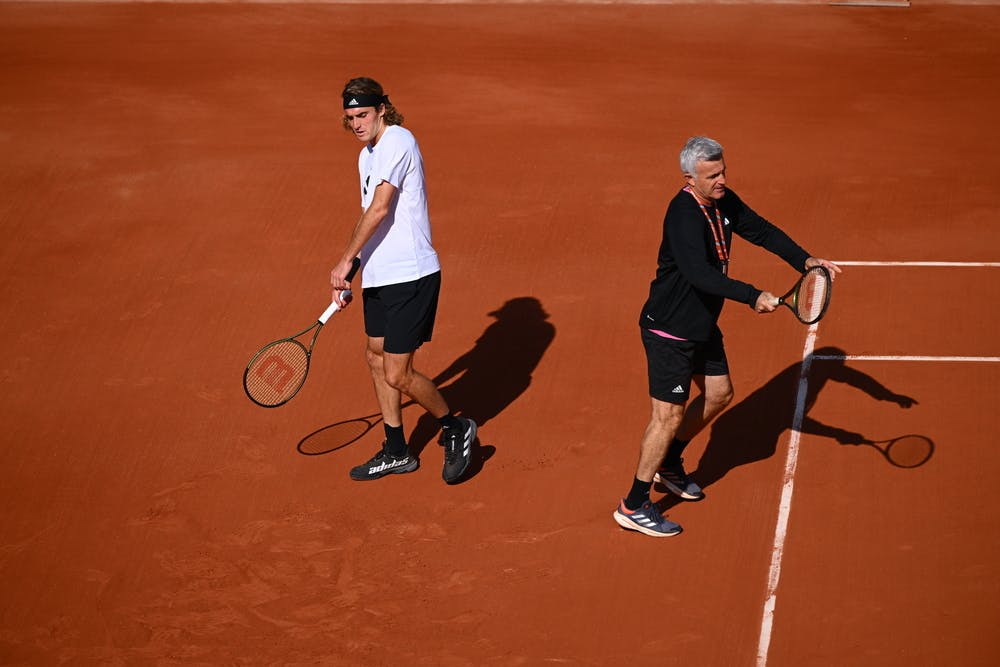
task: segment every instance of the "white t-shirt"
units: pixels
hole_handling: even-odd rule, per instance
[[[372,202],[375,188],[384,181],[394,186],[398,191],[388,214],[361,252],[364,288],[413,281],[440,270],[440,263],[432,243],[421,152],[412,133],[398,124],[387,127],[375,147],[365,144],[359,156],[359,168],[362,208],[366,211]]]

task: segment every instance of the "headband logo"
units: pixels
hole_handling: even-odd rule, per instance
[[[383,104],[389,104],[388,96],[383,94],[349,93],[343,93],[343,101],[344,109],[370,107],[378,107]]]

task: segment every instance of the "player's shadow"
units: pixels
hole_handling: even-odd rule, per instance
[[[695,469],[686,466],[692,479],[706,489],[722,479],[731,471],[741,466],[764,460],[774,455],[779,439],[793,424],[803,363],[809,363],[809,369],[802,427],[803,433],[831,438],[842,444],[856,445],[867,440],[863,435],[814,420],[808,413],[829,381],[845,383],[860,390],[876,400],[892,402],[907,409],[918,402],[911,397],[895,393],[870,376],[846,364],[844,350],[834,347],[824,347],[814,351],[804,362],[790,365],[761,387],[722,413],[711,426],[708,444]],[[665,509],[677,505],[680,500],[669,494],[658,504]]]
[[[556,330],[539,300],[533,297],[517,297],[506,302],[498,309],[487,314],[497,319],[489,325],[471,348],[433,378],[454,413],[474,419],[481,429],[524,393],[530,385],[533,372],[555,337]],[[410,450],[418,454],[437,436],[440,427],[434,418],[424,412],[409,437]],[[485,463],[495,452],[495,447],[479,441],[474,449],[472,461],[463,479],[469,479],[479,472]],[[485,430],[480,431],[480,437],[489,432]]]

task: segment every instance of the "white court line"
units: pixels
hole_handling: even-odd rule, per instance
[[[841,361],[845,360],[858,361],[894,361],[917,362],[982,362],[991,363],[1000,362],[1000,357],[994,356],[912,356],[890,355],[813,355],[813,360],[836,360]]]
[[[780,578],[782,558],[786,539],[794,486],[808,385],[808,377],[812,360],[895,361],[928,362],[1000,362],[1000,357],[950,356],[857,355],[813,355],[818,329],[818,323],[810,326],[805,341],[794,415],[785,466],[782,491],[780,500],[766,594],[763,610],[756,662],[757,667],[766,667],[771,639],[776,602],[776,593]],[[1000,263],[990,262],[885,262],[863,261],[836,261],[840,266],[921,267],[1000,267]]]
[[[995,268],[1000,267],[1000,262],[964,262],[942,261],[839,261],[833,260],[838,266],[862,266],[885,267],[946,267]]]
[[[773,547],[757,655],[757,667],[762,667],[766,665],[771,636],[776,600],[776,591],[780,577],[781,564],[791,506],[801,433],[801,428],[804,416],[808,386],[808,376],[818,330],[818,322],[809,327],[804,348],[794,415],[785,468],[783,483]]]

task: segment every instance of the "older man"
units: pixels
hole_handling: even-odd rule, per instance
[[[721,144],[706,137],[693,137],[680,152],[680,166],[687,184],[672,199],[666,212],[656,274],[640,316],[641,335],[646,354],[652,414],[640,445],[640,454],[632,486],[612,516],[622,527],[656,537],[679,535],[682,527],[664,518],[649,497],[654,478],[683,500],[695,501],[705,497],[701,489],[685,472],[682,455],[685,446],[733,400],[733,390],[721,331],[717,323],[725,298],[747,304],[758,313],[771,313],[779,304],[776,295],[729,277],[730,247],[733,233],[774,253],[800,272],[819,264],[834,272],[841,271],[834,263],[811,256],[785,233],[750,209],[726,184],[726,167]],[[692,380],[700,390],[698,396],[689,402]]]

